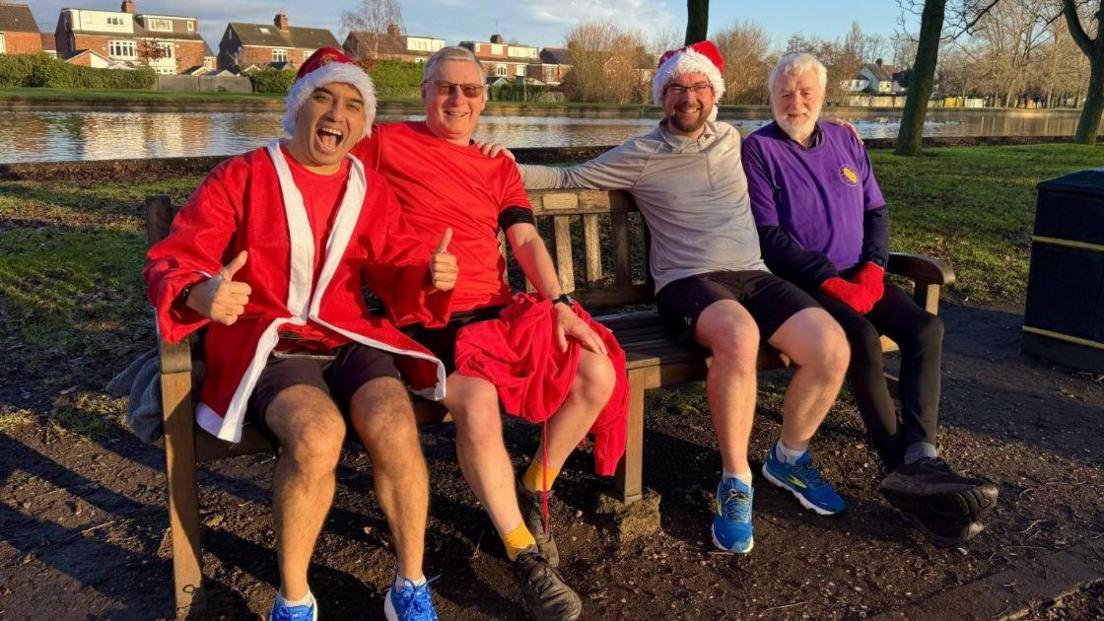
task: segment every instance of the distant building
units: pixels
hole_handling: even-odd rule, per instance
[[[433,37],[402,34],[400,26],[391,24],[385,33],[372,33],[359,31],[349,32],[342,46],[346,54],[355,60],[366,57],[409,62],[425,62],[432,54],[445,46],[444,39]]]
[[[28,4],[22,4],[0,3],[0,54],[34,54],[43,51],[41,34]]]
[[[512,80],[525,77],[529,74],[528,65],[533,64],[539,64],[539,48],[527,45],[505,43],[501,34],[493,34],[488,42],[462,41],[459,46],[469,49],[482,62],[488,75],[508,78]]]
[[[286,14],[277,13],[272,24],[251,24],[230,22],[220,42],[217,63],[219,69],[239,70],[248,66],[266,67],[273,63],[287,63],[287,68],[297,68],[316,50],[323,47],[342,47],[328,29],[292,27]]]
[[[55,36],[53,32],[41,33],[40,37],[41,37],[42,52],[53,58],[57,58],[57,54],[55,40]]]
[[[61,10],[55,32],[56,53],[59,57],[67,60],[87,50],[111,62],[114,68],[135,68],[147,65],[160,74],[179,74],[187,68],[202,64],[204,55],[210,52],[199,33],[198,19],[194,17],[147,14],[136,14],[134,0],[123,0],[119,11],[109,11],[67,8]]]
[[[859,74],[852,82],[854,84],[864,80],[866,84],[863,90],[872,94],[881,95],[891,94],[895,95],[904,93],[906,89],[899,81],[905,72],[898,71],[895,67],[883,64],[883,60],[879,58],[873,63],[864,65]]]
[[[527,76],[532,79],[536,79],[548,85],[559,85],[572,67],[571,52],[566,48],[546,48],[540,50],[538,57],[539,62],[528,65]]]

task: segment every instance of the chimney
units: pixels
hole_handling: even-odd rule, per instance
[[[490,40],[491,43],[496,44],[503,44],[504,40],[501,34],[492,34]]]
[[[401,34],[401,29],[399,25],[395,24],[388,24],[386,32],[388,36],[394,38],[398,38]]]
[[[135,9],[135,5],[133,0],[122,0],[120,11],[134,15],[136,11]]]
[[[883,64],[883,59],[879,58],[877,60],[876,58],[875,64],[879,67],[881,67]]]
[[[287,14],[283,13],[278,13],[275,15],[274,22],[275,26],[280,30],[285,32],[289,30],[289,22]]]

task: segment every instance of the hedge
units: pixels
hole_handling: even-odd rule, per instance
[[[39,87],[65,89],[100,89],[111,90],[124,89],[147,90],[152,88],[157,77],[151,69],[145,68],[134,70],[102,69],[72,65],[44,54],[33,55],[0,55],[0,87],[7,88],[30,87]]]
[[[419,63],[407,62],[392,60],[380,60],[374,62],[370,70],[370,74],[376,87],[377,95],[382,98],[420,98],[420,86],[422,79],[423,65]]]
[[[265,70],[253,71],[247,74],[253,85],[253,91],[256,93],[273,93],[286,94],[289,90],[295,78],[296,73],[288,70],[266,69]]]

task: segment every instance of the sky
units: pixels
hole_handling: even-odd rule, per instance
[[[576,24],[588,21],[607,21],[642,32],[648,40],[657,37],[681,41],[686,27],[686,4],[684,0],[456,0],[401,0],[406,33],[444,38],[448,45],[464,40],[487,41],[492,33],[499,32],[507,39],[539,47],[563,47],[566,36]],[[840,38],[856,20],[865,32],[890,37],[897,28],[901,10],[893,0],[787,0],[778,3],[749,0],[711,0],[709,20],[711,33],[746,19],[764,27],[778,48],[795,32],[824,39]],[[287,11],[291,25],[329,28],[339,40],[345,34],[339,28],[340,14],[358,4],[357,0],[333,0],[323,3],[325,10],[307,10],[308,3],[290,3],[285,0],[136,0],[138,13],[196,16],[200,21],[200,32],[215,52],[227,22],[270,23],[276,12]],[[60,8],[119,10],[119,0],[29,0],[33,13],[43,32],[54,30]],[[918,20],[910,15],[909,28],[915,31]]]

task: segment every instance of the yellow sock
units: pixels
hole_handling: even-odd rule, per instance
[[[551,488],[553,483],[560,471],[552,469],[545,470],[540,460],[534,459],[522,477],[522,483],[526,489],[532,492],[544,491]],[[547,484],[546,488],[542,486],[542,483]]]
[[[508,557],[511,561],[515,560],[521,551],[531,546],[535,546],[536,542],[534,537],[523,522],[516,529],[501,537],[505,547]]]

